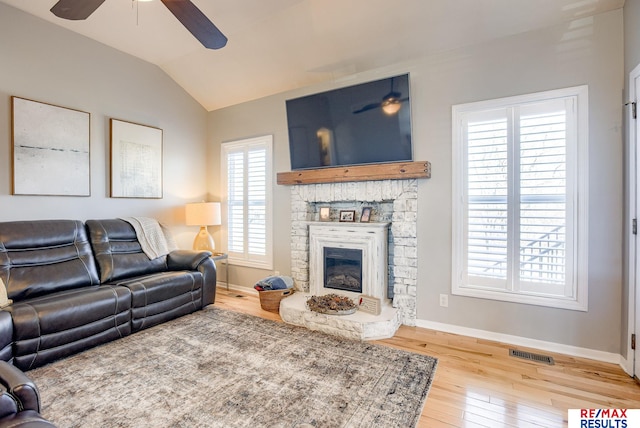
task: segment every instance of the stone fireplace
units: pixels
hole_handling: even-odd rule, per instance
[[[387,180],[291,185],[292,240],[291,271],[298,292],[281,302],[281,315],[284,321],[335,334],[362,339],[391,337],[400,324],[415,325],[416,318],[417,256],[416,246],[417,212],[417,179]],[[385,260],[377,260],[372,263],[362,259],[363,291],[352,295],[368,294],[381,299],[384,307],[379,319],[371,319],[372,315],[360,312],[346,316],[330,316],[308,312],[305,307],[306,298],[313,294],[327,294],[332,291],[318,292],[314,287],[324,282],[324,266],[320,270],[318,263],[324,263],[323,256],[319,257],[312,247],[316,244],[309,232],[316,227],[332,230],[342,241],[330,240],[327,247],[359,249],[366,245],[361,242],[354,247],[344,230],[354,231],[377,227],[385,230]],[[367,269],[371,264],[379,267],[375,283],[379,289],[374,292],[366,288]],[[339,210],[351,210],[356,210],[356,223],[339,223]],[[363,207],[372,207],[370,224],[357,222]],[[330,222],[318,222],[320,207],[330,207]],[[349,317],[367,319],[350,324]],[[317,325],[309,326],[304,318],[312,319]],[[332,290],[340,294],[349,294],[346,290]]]

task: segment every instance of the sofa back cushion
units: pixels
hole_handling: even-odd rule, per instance
[[[39,220],[32,221],[0,222],[0,276],[6,285],[8,298],[18,301],[63,290],[100,284],[92,251],[83,222],[72,220]]]
[[[107,219],[105,220],[89,220],[85,222],[96,259],[101,283],[108,283],[113,281],[167,270],[166,255],[152,260],[143,252],[133,227],[127,222],[121,219]]]

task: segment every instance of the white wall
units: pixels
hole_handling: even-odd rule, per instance
[[[206,178],[206,110],[202,107],[162,71],[155,66],[0,3],[0,221],[52,218],[88,219],[127,216],[154,216],[172,228],[181,247],[190,248],[197,229],[184,226],[183,206],[185,202],[197,201],[207,197]],[[91,143],[90,147],[91,197],[11,196],[11,112],[10,99],[11,95],[85,111],[91,113]],[[160,199],[109,199],[109,118],[121,119],[163,129],[164,163],[164,197]]]
[[[622,11],[618,10],[580,21],[528,33],[427,58],[419,58],[392,68],[359,74],[351,79],[280,94],[209,113],[208,156],[211,171],[216,171],[219,164],[219,146],[221,142],[262,134],[274,134],[275,171],[290,171],[285,105],[286,99],[404,72],[411,72],[414,159],[432,161],[432,178],[419,182],[418,269],[417,315],[419,319],[620,354],[620,318],[622,279],[622,168],[621,99],[623,88],[623,58]],[[589,84],[590,114],[590,171],[589,312],[581,312],[455,296],[450,296],[448,309],[439,307],[439,294],[451,292],[451,105],[577,85]],[[290,260],[289,187],[274,185],[274,201],[275,269],[287,274]],[[232,282],[249,287],[268,272],[232,267]],[[209,176],[211,193],[219,197],[219,178],[215,172]]]

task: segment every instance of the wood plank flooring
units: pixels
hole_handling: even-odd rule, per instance
[[[617,365],[538,350],[518,347],[518,350],[553,356],[555,365],[533,362],[509,356],[510,345],[415,327],[401,326],[395,337],[375,342],[380,344],[436,357],[439,361],[434,380],[418,425],[419,428],[458,427],[546,427],[567,427],[567,410],[571,408],[640,408],[640,386]],[[215,306],[274,320],[281,321],[279,315],[261,309],[258,296],[218,288]]]

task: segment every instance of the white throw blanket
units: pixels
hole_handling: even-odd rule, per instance
[[[142,217],[125,217],[121,219],[132,225],[136,233],[139,242],[143,251],[151,260],[165,255],[178,248],[169,231],[154,218]]]
[[[3,308],[12,304],[12,300],[8,299],[6,286],[5,285],[2,279],[0,277],[0,308]]]

